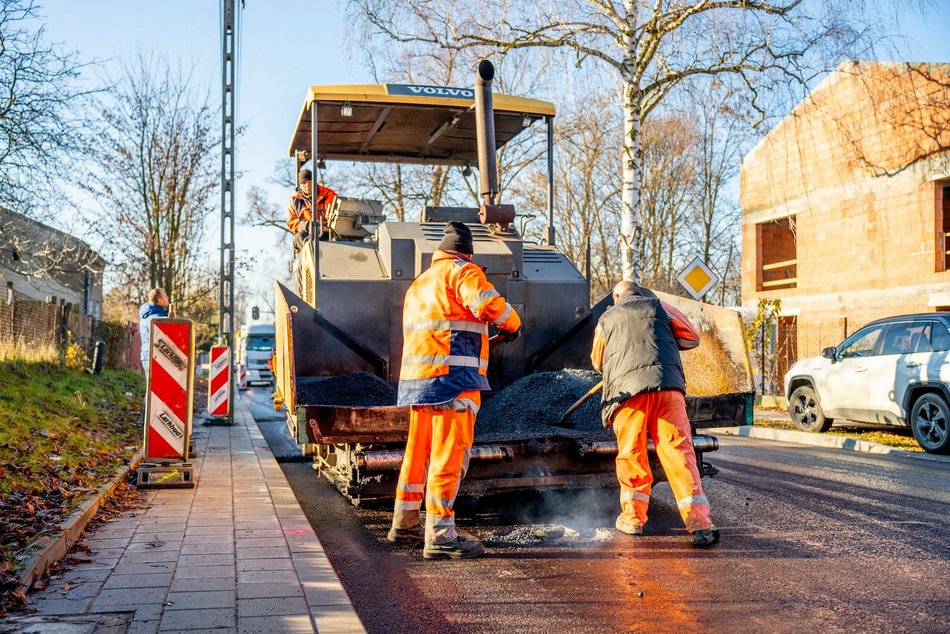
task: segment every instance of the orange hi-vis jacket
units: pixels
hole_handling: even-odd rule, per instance
[[[515,332],[522,326],[520,317],[487,279],[482,268],[461,253],[436,251],[429,269],[418,276],[407,292],[404,303],[403,318],[404,341],[398,400],[399,405],[435,405],[452,401],[464,390],[490,390],[487,378],[489,351],[487,323],[491,323],[506,331]]]
[[[288,210],[287,226],[292,232],[297,233],[301,221],[314,221],[310,197],[304,195],[298,186],[291,198]],[[317,220],[324,220],[326,212],[332,205],[337,195],[334,190],[317,184]]]

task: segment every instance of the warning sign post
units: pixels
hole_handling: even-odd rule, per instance
[[[138,486],[161,486],[194,487],[193,466],[188,461],[193,409],[194,361],[194,330],[192,320],[179,318],[156,318],[151,321],[147,370],[147,390],[144,432],[144,456],[138,470]]]
[[[209,386],[208,399],[208,415],[214,417],[229,417],[231,409],[231,375],[230,348],[226,346],[212,346],[210,354]]]

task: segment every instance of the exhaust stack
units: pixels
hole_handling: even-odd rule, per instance
[[[479,172],[480,193],[483,199],[479,214],[480,223],[493,225],[494,232],[510,232],[509,226],[514,219],[515,213],[513,205],[500,205],[495,203],[495,197],[499,191],[498,180],[496,147],[491,84],[494,76],[494,66],[489,60],[483,60],[479,63],[475,84],[475,109],[477,149]]]

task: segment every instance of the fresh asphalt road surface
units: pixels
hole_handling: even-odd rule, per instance
[[[709,552],[691,549],[666,483],[656,486],[646,536],[636,538],[595,528],[613,526],[616,498],[612,490],[578,497],[547,497],[544,515],[527,518],[520,512],[528,506],[538,509],[537,496],[505,501],[458,522],[467,534],[485,540],[490,554],[481,560],[441,562],[423,561],[419,548],[397,547],[384,541],[391,515],[388,508],[354,508],[306,463],[283,462],[284,471],[369,632],[568,632],[763,631],[767,632],[860,631],[947,632],[950,615],[950,467],[945,463],[720,436],[721,450],[706,456],[722,473],[703,480],[723,542]],[[278,449],[288,446],[284,424],[266,406],[266,389],[247,392],[270,443]],[[580,539],[543,541],[525,534],[524,526],[547,523],[580,530]]]

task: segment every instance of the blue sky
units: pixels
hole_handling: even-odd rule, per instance
[[[244,11],[239,64],[239,86],[238,119],[248,127],[239,143],[236,166],[243,174],[236,188],[237,217],[241,217],[247,188],[255,184],[265,186],[282,205],[289,193],[265,184],[277,161],[286,156],[292,131],[309,84],[370,83],[369,74],[361,69],[361,63],[346,53],[342,0],[247,0]],[[78,51],[83,59],[102,60],[98,74],[119,77],[123,60],[131,60],[140,53],[162,55],[186,68],[194,67],[194,78],[211,90],[212,103],[220,105],[220,2],[216,0],[81,0],[45,0],[40,13],[45,17],[48,40]],[[237,227],[236,238],[239,256],[242,252],[259,257],[259,279],[246,280],[250,285],[273,289],[269,280],[279,272],[286,273],[286,255],[273,248],[276,234],[261,239],[261,229]],[[217,263],[218,217],[209,219],[209,256]]]
[[[346,0],[246,0],[241,37],[238,116],[248,129],[238,148],[237,168],[244,173],[237,186],[236,203],[240,217],[248,186],[265,184],[265,179],[272,174],[275,162],[284,157],[306,88],[311,84],[368,83],[372,81],[359,56],[359,40],[346,34],[344,13]],[[121,61],[134,58],[139,52],[163,55],[172,62],[195,68],[194,76],[211,88],[213,103],[220,103],[220,1],[212,0],[44,0],[41,12],[45,17],[48,39],[78,51],[83,58],[103,60],[102,71],[116,78],[121,71]],[[938,0],[936,9],[924,18],[906,14],[900,27],[906,60],[950,63],[950,0]],[[237,248],[271,263],[259,268],[260,280],[247,280],[253,285],[269,286],[265,280],[279,270],[285,271],[285,256],[273,249],[271,237],[260,239],[260,230],[237,228]],[[211,221],[209,254],[215,258],[219,224],[216,218]],[[283,202],[289,193],[269,186],[273,199]]]

